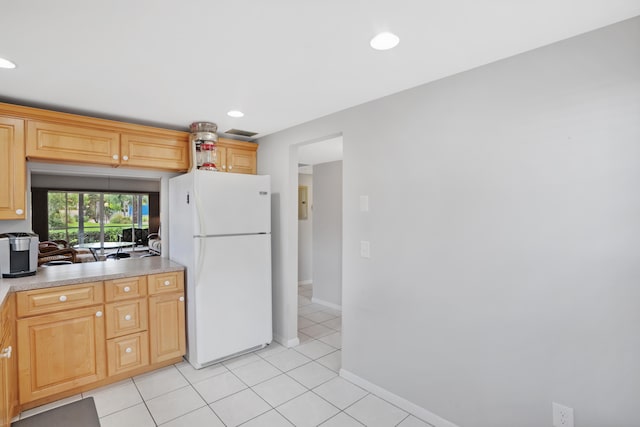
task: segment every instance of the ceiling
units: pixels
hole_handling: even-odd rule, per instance
[[[40,1],[28,0],[14,1],[3,0],[0,18],[0,55],[18,64],[15,70],[0,69],[0,100],[183,130],[193,121],[215,121],[222,133],[232,128],[257,132],[258,137],[387,95],[639,15],[640,0],[336,0],[314,1],[286,0],[119,0],[96,2],[80,0]],[[383,30],[395,32],[401,39],[397,48],[389,51],[373,51],[368,44],[371,37]],[[230,118],[225,113],[233,108],[245,112],[244,118]]]

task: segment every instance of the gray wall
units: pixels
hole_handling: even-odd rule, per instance
[[[640,18],[634,19],[325,117],[260,139],[259,172],[272,174],[273,192],[279,194],[274,242],[275,333],[286,340],[295,334],[296,321],[290,307],[295,303],[296,203],[296,154],[292,146],[342,132],[344,140],[343,369],[464,427],[535,427],[551,425],[551,401],[574,407],[577,427],[640,426],[637,403],[640,392],[640,190]],[[359,240],[371,241],[371,260],[359,257]],[[359,195],[370,196],[370,213],[359,212]]]
[[[313,211],[314,211],[312,252],[313,266],[313,301],[340,307],[342,303],[342,161],[336,161],[313,166],[314,194]]]
[[[308,192],[307,219],[303,220],[298,220],[298,283],[311,283],[313,278],[312,261],[312,247],[313,199],[313,174],[298,174],[298,180],[299,186],[308,186]]]

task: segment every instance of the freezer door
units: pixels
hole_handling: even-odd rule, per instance
[[[195,171],[194,193],[196,210],[195,236],[205,236],[239,234],[270,233],[270,177],[265,175],[262,176],[204,171]]]
[[[195,239],[198,246],[196,265],[195,304],[197,363],[202,365],[250,348],[272,342],[272,325],[270,235],[253,235],[200,238]]]

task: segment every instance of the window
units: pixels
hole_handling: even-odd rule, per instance
[[[48,220],[47,224],[49,240],[65,240],[71,245],[99,242],[115,242],[121,239],[123,229],[129,229],[133,228],[148,229],[149,225],[149,194],[135,194],[67,191],[52,191],[47,191]]]

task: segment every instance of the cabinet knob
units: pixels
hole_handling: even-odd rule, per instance
[[[126,314],[124,318],[126,321],[130,321],[132,318],[132,316],[128,314],[127,315]]]
[[[132,289],[128,286],[125,286],[123,289],[124,292],[130,292],[131,290]]]
[[[67,296],[63,295],[62,294],[59,298],[60,303],[61,302],[63,302],[67,301]]]
[[[184,302],[184,298],[182,295],[180,298],[179,296],[179,301],[182,302]]]
[[[226,165],[222,165],[222,169],[226,169]]]
[[[232,170],[232,165],[231,165],[227,168],[230,170]]]
[[[102,311],[97,311],[96,313],[96,317],[102,317],[103,314]]]
[[[24,212],[24,210],[22,209],[18,209],[14,212],[18,215],[22,215]]]
[[[168,280],[167,279],[164,283],[165,286],[167,286],[171,284],[172,283]]]
[[[127,347],[125,350],[125,353],[130,353],[132,352],[132,348],[131,347]]]
[[[115,160],[118,160],[119,156],[116,154],[115,154],[111,157]]]
[[[4,358],[9,359],[11,358],[12,350],[12,346],[8,346],[7,348],[3,349],[1,353],[0,354],[0,358]]]
[[[122,160],[127,161],[129,159],[128,156],[124,155],[122,158]]]

